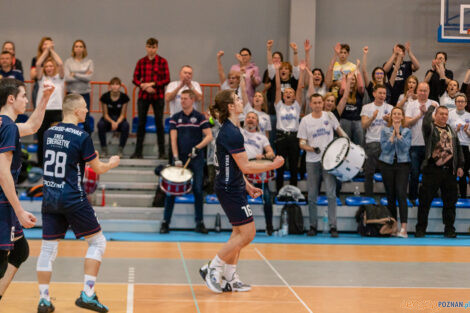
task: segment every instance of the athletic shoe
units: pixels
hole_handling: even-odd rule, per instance
[[[238,273],[235,272],[233,276],[232,280],[228,281],[224,276],[223,279],[223,284],[226,284],[223,288],[223,292],[243,292],[250,291],[252,287],[248,284],[243,283],[240,279]]]
[[[80,297],[76,300],[75,304],[79,307],[91,310],[102,313],[105,313],[109,311],[107,307],[99,302],[98,298],[95,292],[92,297],[88,297],[84,291],[81,291]]]
[[[207,287],[212,291],[216,293],[222,293],[223,291],[221,286],[222,280],[222,274],[221,269],[219,269],[208,266],[207,269],[207,273],[205,276],[205,282]]]
[[[205,281],[208,270],[209,264],[210,266],[210,260],[208,263],[203,265],[199,270],[199,272],[203,280]]]
[[[168,234],[169,232],[169,224],[167,222],[163,222],[161,223],[160,234]]]
[[[50,301],[47,300],[43,298],[41,298],[38,305],[37,312],[40,313],[50,313],[54,312],[55,308]]]

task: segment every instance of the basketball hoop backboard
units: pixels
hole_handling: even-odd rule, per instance
[[[437,37],[439,42],[454,42],[452,43],[470,42],[470,0],[441,0],[441,14]]]

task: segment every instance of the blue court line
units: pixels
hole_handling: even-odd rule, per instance
[[[459,235],[454,239],[444,238],[442,234],[434,235],[428,235],[424,238],[415,238],[411,234],[409,238],[399,238],[391,237],[387,238],[367,237],[362,237],[358,234],[344,233],[340,233],[339,238],[332,238],[327,234],[319,234],[314,237],[308,237],[305,235],[290,235],[283,237],[269,236],[259,231],[254,239],[253,243],[305,244],[345,245],[379,245],[402,246],[459,246],[466,247],[470,246],[470,235]],[[105,232],[104,234],[108,241],[131,241],[154,242],[211,242],[222,243],[227,241],[230,236],[230,232],[223,232],[219,233],[211,232],[208,236],[190,231],[171,231],[170,234],[148,233],[120,232]],[[24,230],[27,239],[42,239],[42,229],[38,228]],[[65,239],[75,239],[73,233],[69,230],[66,235]]]
[[[178,249],[180,254],[183,265],[188,282],[190,287],[193,299],[195,303],[196,308],[198,313],[201,313],[199,308],[198,304],[193,287],[189,273],[184,257],[180,244],[180,242],[177,242]]]

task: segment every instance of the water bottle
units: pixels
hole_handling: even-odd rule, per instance
[[[356,196],[356,197],[360,196],[360,192],[359,187],[357,184],[355,187],[354,196]]]
[[[215,226],[214,228],[216,233],[220,233],[221,229],[221,218],[220,213],[217,213],[215,219]]]
[[[323,225],[323,234],[328,234],[328,209],[326,206],[325,208],[322,219]]]
[[[281,218],[281,232],[280,232],[282,236],[286,236],[288,233],[288,217],[287,212],[285,209],[282,213]]]

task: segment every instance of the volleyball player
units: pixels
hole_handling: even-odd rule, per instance
[[[210,108],[212,116],[216,116],[222,125],[216,140],[216,155],[215,160],[216,172],[215,193],[232,226],[232,233],[229,239],[218,252],[214,259],[200,269],[200,273],[209,289],[216,293],[221,293],[225,291],[249,291],[251,286],[241,281],[236,270],[240,251],[252,241],[256,232],[252,212],[247,201],[247,192],[251,197],[256,198],[262,195],[262,190],[251,185],[243,175],[249,173],[256,174],[276,169],[284,165],[284,158],[277,156],[272,163],[267,165],[249,161],[244,146],[244,140],[239,127],[240,123],[238,117],[243,111],[243,104],[233,90],[222,90],[215,96],[215,104]]]

